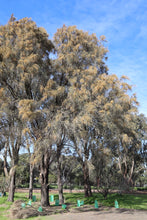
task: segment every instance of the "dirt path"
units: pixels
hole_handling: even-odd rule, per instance
[[[147,220],[147,211],[128,210],[123,209],[119,209],[117,210],[113,208],[108,209],[110,210],[104,210],[92,211],[80,213],[67,213],[55,215],[53,215],[47,218],[49,220],[139,220],[139,219],[143,220]]]
[[[142,194],[147,194],[147,190],[145,191],[137,191],[123,192],[125,194],[135,194],[133,195]],[[15,192],[25,193],[29,193],[29,189],[27,188],[17,188],[16,187]],[[79,192],[83,193],[85,191],[82,189],[77,189],[75,190],[76,189],[72,190],[72,194],[73,193],[81,193]],[[58,190],[56,189],[51,189],[50,188],[49,193],[53,194],[55,194],[53,193],[58,194]],[[32,192],[36,193],[40,193],[40,189],[36,188],[32,190],[34,191]],[[68,189],[64,189],[64,193],[71,193],[71,191]],[[96,190],[92,190],[92,192],[97,192]],[[118,191],[116,191],[111,192],[114,193]]]

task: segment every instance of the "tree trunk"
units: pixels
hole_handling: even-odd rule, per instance
[[[61,161],[61,152],[62,146],[58,146],[57,149],[57,168],[58,182],[58,186],[59,198],[59,202],[60,204],[64,204],[63,189],[62,176]]]
[[[88,166],[86,161],[83,162],[83,167],[84,181],[84,189],[85,197],[93,196],[92,195],[91,188],[89,178],[89,171]]]
[[[9,176],[7,166],[7,145],[5,145],[4,156],[3,154],[4,162],[4,173],[7,178]]]
[[[11,159],[12,164],[12,168],[10,170],[9,175],[10,181],[9,190],[8,201],[12,202],[14,201],[15,185],[15,179],[16,171],[16,167],[18,164],[19,157],[18,152],[19,152],[18,149],[13,149],[13,159]]]
[[[69,182],[70,186],[70,193],[72,193],[72,188],[71,177],[70,179],[70,184]]]
[[[59,198],[59,202],[60,204],[64,204],[63,190],[62,177],[60,174],[59,168],[58,170],[58,184]]]
[[[32,199],[33,191],[33,176],[34,164],[33,166],[30,162],[30,175],[29,188],[29,199]]]
[[[96,185],[98,189],[100,185],[100,178],[98,177],[96,177]]]
[[[43,206],[47,206],[51,205],[49,203],[49,187],[48,182],[49,166],[49,156],[48,152],[44,152],[46,153],[42,155],[41,167],[41,171],[40,175],[41,179],[41,205]]]
[[[42,184],[41,187],[41,205],[46,207],[47,206],[51,205],[49,203],[49,188],[48,184]]]
[[[11,167],[10,174],[10,183],[9,188],[8,201],[13,202],[14,200],[15,186],[15,171],[16,173],[14,166],[12,169]]]

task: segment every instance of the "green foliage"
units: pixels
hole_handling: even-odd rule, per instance
[[[27,153],[23,154],[22,153],[19,157],[18,167],[17,165],[16,170],[16,186],[18,187],[27,188],[29,187],[29,183],[30,167],[30,161],[29,154]],[[34,168],[34,179],[39,176],[39,172],[37,168],[35,166]]]
[[[139,191],[147,191],[147,187],[134,187],[134,190]]]
[[[57,176],[53,174],[49,174],[49,178],[48,176],[49,180],[49,183],[50,185],[57,182]]]

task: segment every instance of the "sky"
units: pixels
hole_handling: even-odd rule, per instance
[[[147,0],[41,0],[1,0],[0,13],[0,25],[3,25],[7,23],[12,13],[18,20],[24,17],[28,17],[35,21],[37,25],[45,28],[49,35],[50,39],[52,39],[54,34],[58,28],[62,28],[63,24],[68,25],[76,25],[78,29],[81,29],[90,33],[88,34],[95,33],[99,39],[101,34],[106,36],[107,42],[105,45],[109,50],[107,63],[109,70],[109,74],[116,74],[119,78],[123,75],[128,76],[130,80],[129,82],[133,87],[133,92],[135,93],[140,104],[139,108],[139,112],[145,114],[147,117]]]

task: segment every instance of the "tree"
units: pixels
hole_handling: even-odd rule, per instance
[[[79,162],[77,157],[68,152],[68,154],[64,148],[64,151],[63,151],[60,159],[61,163],[61,179],[62,189],[63,187],[64,186],[69,187],[71,192],[72,192],[72,190],[73,186],[77,185],[81,186],[83,182],[83,174],[81,164]],[[58,177],[58,169],[57,171],[58,164],[57,157],[56,159],[52,165],[50,171],[52,175]]]
[[[72,187],[76,184],[78,185],[80,180],[83,180],[83,176],[81,164],[79,162],[77,157],[73,155],[68,155],[69,154],[65,155],[62,155],[63,159],[62,157],[62,180],[64,185],[69,186],[71,193],[72,191]]]
[[[30,157],[29,153],[24,153],[19,155],[19,160],[18,165],[16,171],[16,186],[18,187],[22,187],[24,184],[26,187],[30,186],[30,161]],[[33,174],[34,178],[33,179],[39,176],[39,172],[38,167],[34,165],[34,170]],[[32,189],[33,187],[33,181],[32,183]],[[30,191],[30,188],[29,189]],[[30,196],[30,193],[29,194]]]
[[[18,112],[17,108],[14,107],[14,103],[11,101],[10,97],[5,98],[7,99],[3,98],[2,97],[0,105],[1,109],[1,115],[3,119],[3,128],[1,128],[1,132],[3,135],[5,144],[4,147],[3,157],[4,159],[4,169],[5,175],[7,178],[9,177],[10,184],[9,189],[9,194],[8,199],[9,201],[13,201],[15,188],[15,180],[16,168],[18,164],[19,157],[19,153],[20,147],[22,144],[22,134],[21,136],[22,128],[22,124],[19,119],[18,116]],[[7,166],[7,158],[8,154],[11,160],[11,166],[10,171],[8,171]],[[7,92],[3,94],[7,96]]]
[[[126,122],[130,124],[130,127],[127,123],[127,128],[130,131],[126,131],[126,133],[122,135],[122,139],[120,139],[120,147],[118,152],[119,158],[118,163],[119,161],[119,165],[120,171],[123,177],[123,184],[128,190],[130,186],[134,186],[135,182],[136,178],[137,180],[138,175],[140,175],[144,172],[145,168],[144,159],[141,152],[143,148],[143,144],[146,139],[146,118],[142,115],[133,115],[133,116],[130,121]]]
[[[9,130],[9,134],[7,136],[7,140],[10,140],[10,134],[13,139],[13,146],[11,156],[14,161],[12,176],[12,184],[10,185],[8,201],[13,201],[14,196],[15,184],[15,169],[18,163],[18,157],[20,148],[22,144],[22,134],[23,126],[22,121],[19,117],[23,115],[22,119],[28,119],[32,114],[31,110],[26,112],[25,111],[25,106],[29,106],[34,109],[33,103],[41,99],[42,95],[42,91],[48,80],[51,74],[50,67],[50,60],[49,55],[53,48],[53,44],[51,42],[48,38],[48,34],[46,32],[43,28],[38,28],[35,23],[31,19],[25,18],[21,19],[17,21],[12,15],[8,23],[4,26],[0,26],[0,79],[1,101],[1,111],[2,116],[7,123],[7,127]],[[9,153],[10,146],[12,147],[11,143],[5,143]],[[38,108],[34,116],[38,114],[40,110]],[[20,109],[20,105],[24,105],[24,107]],[[9,114],[8,110],[11,110],[10,114]],[[18,136],[13,137],[14,134]]]
[[[137,103],[135,95],[130,96],[126,93],[131,89],[131,86],[124,81],[125,77],[119,79],[114,75],[108,75],[104,74],[99,76],[94,82],[91,87],[91,97],[89,97],[89,100],[82,105],[82,109],[79,115],[75,119],[72,124],[75,127],[79,137],[79,144],[76,146],[79,147],[79,152],[85,155],[91,155],[89,154],[92,145],[96,146],[96,144],[103,144],[103,148],[108,147],[109,143],[111,149],[112,139],[116,148],[114,149],[118,150],[121,145],[117,145],[116,141],[118,141],[117,137],[125,137],[126,134],[133,135],[132,124],[130,123],[136,113],[137,107]],[[82,144],[81,142],[86,143],[85,148],[81,148]],[[74,97],[72,94],[72,100]],[[81,120],[83,123],[80,124]],[[85,130],[82,128],[86,128]]]
[[[4,169],[4,165],[2,159],[0,159],[0,175],[3,174],[4,170],[3,167]]]
[[[123,80],[126,80],[126,77],[122,76],[120,80],[114,75],[108,76],[103,75],[99,77],[101,78],[98,85],[95,81],[95,85],[93,92],[98,91],[97,101],[104,103],[100,109],[98,117],[94,117],[99,121],[102,119],[101,127],[101,131],[99,132],[99,136],[103,141],[105,146],[110,145],[112,151],[116,153],[114,155],[118,160],[119,167],[123,177],[123,181],[124,181],[126,185],[129,185],[132,181],[133,174],[135,166],[137,166],[138,154],[140,148],[142,144],[143,139],[144,139],[142,135],[145,130],[141,124],[141,120],[138,120],[139,118],[137,110],[138,103],[135,94],[129,95],[129,93],[131,90],[131,86]],[[101,92],[106,95],[101,96]],[[102,80],[105,78],[105,81]]]
[[[20,154],[19,157],[18,165],[16,171],[16,185],[19,186],[23,185],[24,184],[28,184],[29,182],[29,161],[28,154],[26,153],[22,154]]]
[[[31,111],[29,106],[26,111],[22,111],[27,107],[21,101],[20,104],[20,109],[23,119],[23,114],[25,114],[28,110],[30,112],[30,116],[29,120],[28,118],[24,119],[24,121],[28,127],[27,127],[25,132],[29,134],[28,135],[32,141],[34,146],[33,159],[30,158],[30,161],[33,167],[35,164],[39,164],[40,177],[41,189],[41,202],[42,206],[48,206],[49,204],[49,187],[48,180],[49,168],[50,164],[52,161],[52,157],[54,157],[54,155],[52,149],[52,144],[51,140],[48,139],[49,135],[50,134],[47,134],[45,130],[47,125],[47,117],[43,109],[42,109],[40,113],[36,115],[36,109],[35,107],[33,111]]]
[[[92,153],[91,162],[93,166],[94,184],[96,185],[97,189],[97,191],[103,195],[105,199],[106,199],[109,192],[111,192],[111,190],[118,187],[120,179],[120,175],[118,166],[117,161],[111,151],[111,150],[108,143],[107,147],[103,142],[99,140],[99,144],[97,141],[96,145],[92,146],[92,150],[91,151]]]
[[[64,121],[62,117],[61,108],[62,110],[61,106],[57,105],[59,104],[57,100],[58,100],[58,95],[56,101],[54,108],[54,116],[48,125],[47,128],[49,130],[50,134],[50,140],[52,143],[52,150],[54,153],[54,160],[56,160],[56,164],[57,164],[56,168],[57,172],[57,179],[59,195],[59,203],[62,204],[64,203],[63,190],[62,170],[62,158],[63,160],[62,154],[65,147],[63,146],[65,145],[67,140],[66,133],[64,125]],[[57,112],[56,110],[57,108]]]
[[[75,145],[77,151],[79,144],[83,145],[84,150],[82,155],[79,155],[83,164],[83,168],[85,184],[85,196],[91,195],[91,191],[89,183],[89,179],[87,161],[89,158],[89,153],[87,139],[85,140],[85,130],[88,134],[88,130],[83,124],[83,132],[80,132],[79,128],[79,136],[84,135],[81,139],[82,139],[81,143],[76,143],[76,138],[77,134],[75,135],[76,132],[73,128],[77,128],[78,125],[74,125],[71,130],[69,128],[71,123],[74,119],[76,121],[81,125],[79,126],[81,129],[83,123],[82,118],[78,121],[77,118],[81,114],[83,106],[86,104],[91,96],[91,86],[94,81],[98,76],[99,74],[106,73],[108,69],[104,62],[105,59],[107,59],[106,55],[107,49],[103,45],[104,37],[103,35],[99,41],[95,35],[95,34],[90,35],[89,33],[77,29],[76,26],[72,26],[66,27],[64,24],[63,27],[57,30],[54,36],[54,42],[57,53],[57,58],[54,64],[56,71],[55,78],[60,85],[64,85],[67,98],[64,100],[61,111],[62,115],[62,121],[64,121],[64,127],[68,127],[68,130],[70,130],[69,137]],[[73,141],[72,136],[74,139]],[[79,137],[78,140],[81,138]]]
[[[33,189],[34,173],[35,164],[34,160],[35,162],[35,157],[34,152],[35,154],[34,147],[34,138],[35,138],[31,132],[30,130],[25,127],[24,131],[23,129],[24,139],[24,144],[28,152],[27,157],[28,155],[29,161],[29,199],[32,199],[33,193]]]
[[[48,178],[49,167],[51,164],[55,156],[54,152],[55,152],[54,146],[58,143],[58,138],[61,135],[57,135],[57,139],[56,136],[57,132],[56,121],[59,122],[58,120],[60,116],[60,108],[64,97],[64,93],[65,89],[57,84],[52,77],[54,75],[51,75],[46,84],[42,90],[42,96],[40,100],[35,102],[31,101],[28,106],[28,102],[21,101],[19,104],[20,113],[22,118],[25,122],[27,126],[27,130],[30,136],[32,136],[34,140],[35,150],[35,155],[38,153],[40,157],[35,156],[37,163],[40,163],[40,168],[41,174],[40,172],[41,182],[41,202],[43,206],[49,205],[48,194],[49,189]]]
[[[93,152],[93,148],[99,151],[98,143],[103,149],[110,148],[119,162],[120,170],[127,181],[128,181],[127,171],[129,166],[130,174],[129,181],[133,179],[134,162],[139,148],[140,150],[142,130],[137,118],[137,101],[135,95],[129,95],[131,87],[125,80],[124,76],[119,79],[116,75],[107,75],[108,69],[105,63],[107,50],[104,46],[105,37],[101,36],[99,41],[95,34],[90,34],[76,28],[76,26],[63,27],[57,30],[54,36],[54,40],[56,55],[55,59],[51,61],[50,56],[54,49],[53,43],[48,39],[48,35],[43,28],[38,28],[35,23],[31,19],[25,18],[18,21],[12,16],[8,24],[0,27],[0,130],[2,138],[2,149],[4,146],[4,166],[6,169],[6,158],[8,154],[11,158],[11,162],[12,166],[10,172],[11,182],[9,192],[9,201],[13,201],[15,186],[15,179],[16,169],[18,165],[20,147],[34,145],[33,162],[40,163],[41,195],[41,204],[45,206],[49,205],[49,184],[48,180],[49,168],[56,156],[57,164],[59,193],[60,203],[63,203],[63,186],[62,179],[63,151],[66,145],[72,146],[83,168],[85,196],[91,196],[91,188],[89,178],[89,169],[88,164]],[[131,161],[127,163],[129,155],[131,155]],[[30,171],[34,168],[30,162]],[[134,148],[136,153],[131,154]]]

